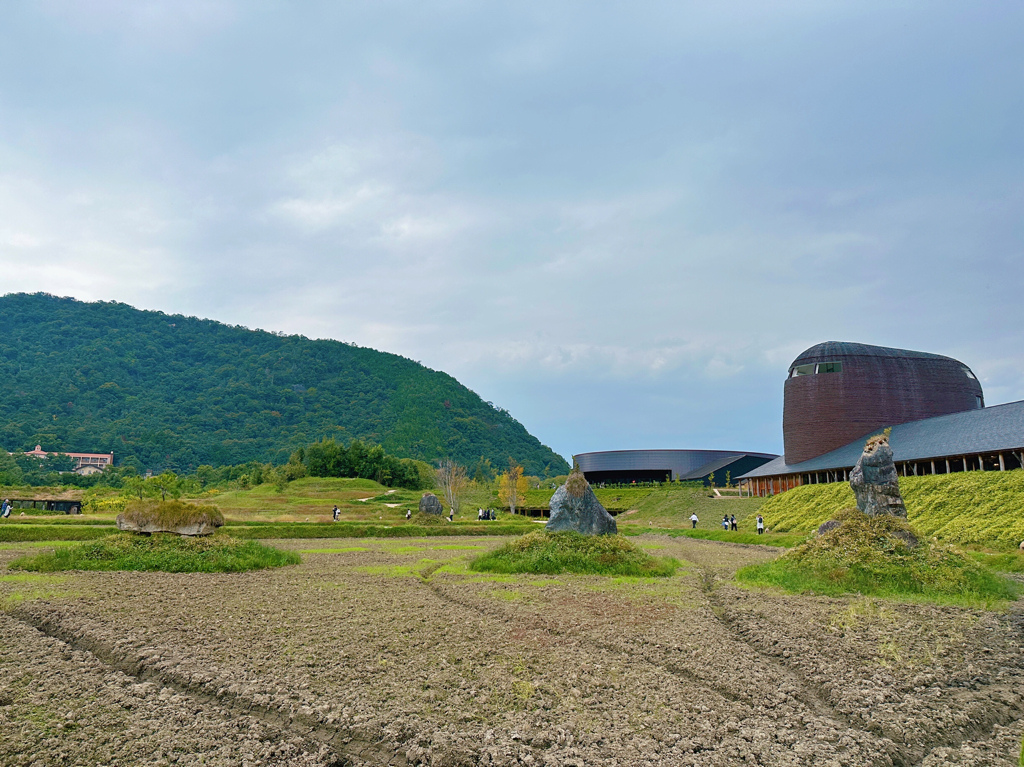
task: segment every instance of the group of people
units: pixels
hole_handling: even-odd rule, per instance
[[[4,499],[0,508],[0,516],[5,519],[9,517],[12,509],[13,505],[9,499]]]
[[[730,531],[738,531],[738,524],[735,515],[724,515],[721,523],[723,530]],[[756,526],[757,534],[760,535],[765,532],[765,525],[763,516],[758,514],[756,520]],[[699,519],[695,511],[690,518],[692,529],[696,529]]]
[[[484,521],[489,520],[493,521],[497,520],[496,512],[491,509],[484,509],[480,508],[478,511],[478,521]]]

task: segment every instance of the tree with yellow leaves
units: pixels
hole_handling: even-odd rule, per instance
[[[517,508],[524,499],[529,486],[528,481],[523,473],[523,468],[511,458],[508,472],[500,474],[496,480],[500,501],[509,507],[511,513],[515,514]]]

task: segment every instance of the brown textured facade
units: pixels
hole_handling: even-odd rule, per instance
[[[794,464],[819,456],[887,426],[984,407],[981,384],[966,365],[954,359],[938,355],[852,343],[826,342],[810,348],[793,361],[785,384],[783,422],[785,463]]]

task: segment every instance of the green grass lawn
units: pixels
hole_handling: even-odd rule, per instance
[[[756,533],[756,515],[765,500],[760,498],[711,498],[709,490],[666,485],[648,491],[638,502],[633,513],[621,513],[616,518],[621,530],[630,527],[665,528],[690,528],[690,515],[696,513],[699,519],[697,530],[723,532],[721,525],[723,515],[736,516],[740,533]]]
[[[807,539],[807,534],[801,533],[765,533],[759,536],[755,532],[735,531],[726,531],[720,528],[711,530],[699,529],[658,529],[656,533],[677,537],[687,537],[696,539],[752,545],[762,545],[786,548],[790,548],[798,545]],[[627,535],[640,535],[652,532],[652,528],[636,527],[621,527],[621,533]]]
[[[96,539],[110,534],[115,528],[111,525],[81,525],[77,526],[65,525],[29,524],[9,525],[0,525],[0,542],[57,541],[78,541]]]
[[[899,478],[900,488],[904,498],[910,523],[923,534],[961,545],[978,545],[1001,549],[1015,549],[1024,538],[1024,470],[1002,472],[971,472],[932,476]],[[766,500],[762,510],[769,528],[778,532],[810,532],[841,510],[856,505],[848,483],[801,486]]]

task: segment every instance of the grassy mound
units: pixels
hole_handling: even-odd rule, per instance
[[[71,570],[195,572],[240,572],[300,563],[300,556],[292,552],[285,552],[265,546],[255,541],[240,541],[221,536],[196,538],[186,538],[171,534],[158,534],[143,536],[127,533],[118,533],[93,542],[58,548],[52,553],[17,559],[10,563],[10,569],[44,572]]]
[[[975,544],[1000,548],[1016,548],[1024,538],[1024,470],[1001,472],[972,472],[900,478],[899,482],[911,524],[922,533],[952,543],[963,545]],[[770,498],[760,508],[771,532],[810,532],[845,508],[854,505],[854,497],[847,483],[802,486]]]
[[[933,601],[967,604],[986,604],[1015,598],[1019,589],[1010,581],[997,575],[965,555],[948,546],[924,540],[912,548],[902,536],[914,533],[906,522],[890,516],[868,517],[854,508],[835,515],[843,524],[824,535],[814,537],[774,561],[741,569],[737,573],[738,580],[752,584],[776,586],[791,592],[811,592],[835,596],[851,593],[880,596],[921,598]]]
[[[653,557],[620,535],[584,536],[574,532],[549,533],[544,531],[534,531],[475,559],[470,565],[471,570],[501,573],[526,573],[549,574],[569,573],[622,576],[672,576],[679,565],[675,559]]]
[[[140,527],[152,523],[168,528],[197,524],[220,526],[224,524],[224,517],[215,506],[201,506],[176,500],[160,502],[145,500],[130,502],[125,508],[123,515],[124,519]]]

